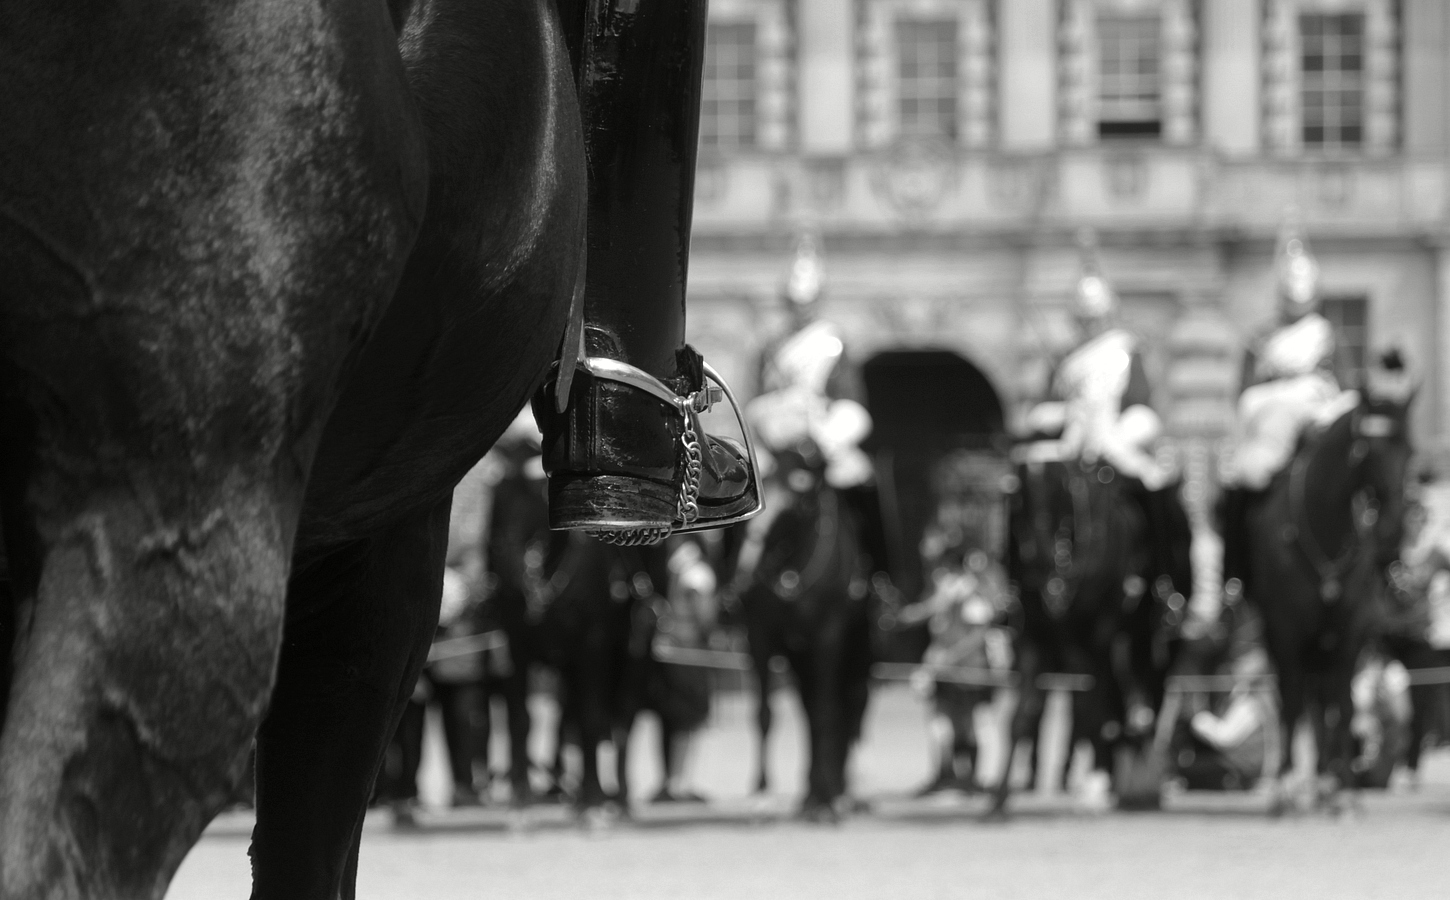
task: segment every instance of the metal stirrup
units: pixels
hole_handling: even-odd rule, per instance
[[[756,458],[750,432],[744,421],[740,405],[727,384],[713,367],[701,361],[706,382],[701,389],[685,395],[678,394],[656,377],[630,364],[605,357],[585,357],[579,366],[596,378],[624,384],[647,393],[676,410],[682,419],[682,442],[685,452],[685,463],[679,488],[675,522],[669,527],[646,527],[631,529],[604,529],[587,532],[604,542],[624,546],[633,546],[658,543],[673,533],[686,533],[723,527],[748,520],[759,514],[763,505]],[[698,501],[700,483],[703,472],[703,451],[694,424],[694,417],[708,411],[720,401],[727,401],[744,437],[749,486],[755,493],[756,501],[747,511],[731,516],[700,523]]]

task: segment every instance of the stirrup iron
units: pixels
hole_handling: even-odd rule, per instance
[[[687,394],[679,394],[655,376],[631,364],[607,357],[591,356],[579,359],[578,368],[596,379],[618,383],[654,397],[680,417],[683,460],[679,473],[673,522],[667,526],[635,526],[583,528],[586,533],[607,543],[622,546],[655,545],[670,535],[721,528],[751,519],[763,510],[763,497],[757,460],[750,431],[745,422],[740,404],[728,385],[714,368],[702,360],[703,383],[700,389]],[[721,401],[728,403],[743,437],[748,483],[747,492],[754,500],[746,510],[730,515],[700,521],[699,494],[703,472],[703,445],[699,416]],[[738,451],[742,449],[731,439],[716,439],[729,442]]]

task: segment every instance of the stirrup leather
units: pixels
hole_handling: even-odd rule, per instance
[[[623,384],[652,396],[681,415],[681,440],[685,454],[683,471],[679,480],[676,514],[671,526],[618,529],[589,529],[587,533],[607,543],[623,546],[653,545],[673,534],[715,529],[748,520],[759,514],[763,508],[759,471],[749,428],[745,424],[740,404],[726,382],[711,365],[701,361],[705,382],[701,389],[685,395],[678,394],[656,377],[628,363],[605,357],[584,357],[578,366],[595,378]],[[749,484],[756,500],[750,508],[738,514],[700,522],[698,500],[703,467],[703,455],[698,416],[722,401],[728,402],[744,438]]]

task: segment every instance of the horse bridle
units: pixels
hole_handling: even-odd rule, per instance
[[[1352,528],[1345,546],[1337,558],[1331,559],[1315,538],[1307,518],[1306,497],[1306,480],[1310,454],[1299,454],[1290,466],[1290,499],[1296,543],[1319,577],[1322,597],[1326,602],[1336,602],[1342,595],[1343,581],[1356,561],[1362,544],[1358,528]],[[1351,430],[1354,437],[1349,450],[1349,468],[1353,472],[1363,465],[1368,456],[1367,438],[1387,438],[1395,435],[1400,427],[1388,416],[1356,410],[1352,413]]]
[[[1047,579],[1042,588],[1050,610],[1059,616],[1070,607],[1081,581],[1081,560],[1089,557],[1092,544],[1091,498],[1087,494],[1089,477],[1101,477],[1102,466],[1094,466],[1091,475],[1080,462],[1077,473],[1063,460],[1067,491],[1072,503],[1073,535],[1066,565],[1062,562],[1058,548],[1060,529],[1043,527],[1042,518],[1047,497],[1035,498],[1033,514],[1034,541],[1040,544],[1043,537],[1049,538],[1052,557],[1052,573]]]
[[[817,518],[821,525],[815,529],[816,538],[805,566],[798,571],[796,585],[786,593],[782,592],[781,578],[786,572],[781,572],[767,585],[776,596],[783,600],[794,600],[812,589],[821,581],[830,562],[831,550],[835,543],[839,526],[839,501],[833,489],[826,488],[820,491],[819,502],[822,507]],[[755,576],[756,580],[762,580],[761,571],[757,568]]]

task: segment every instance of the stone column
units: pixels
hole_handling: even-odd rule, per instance
[[[1059,96],[1061,135],[1063,143],[1075,146],[1088,145],[1096,140],[1097,89],[1098,85],[1094,5],[1090,0],[1065,0],[1059,30]]]
[[[756,14],[758,32],[756,41],[757,57],[758,142],[761,149],[769,151],[784,151],[790,146],[792,121],[790,63],[790,36],[784,2],[764,4]]]
[[[1187,0],[1163,0],[1162,76],[1163,136],[1166,143],[1181,146],[1190,144],[1197,139],[1197,89],[1199,82],[1194,49],[1197,33],[1192,4]]]
[[[1399,79],[1397,52],[1398,36],[1392,0],[1367,0],[1365,30],[1365,150],[1372,155],[1383,156],[1393,151],[1398,143]]]
[[[852,150],[854,89],[854,3],[844,3],[839,0],[799,0],[798,11],[799,34],[798,39],[800,146],[804,155],[843,156]]]
[[[993,119],[994,105],[992,101],[993,47],[990,17],[987,0],[972,0],[962,7],[959,22],[960,47],[959,64],[959,120],[961,124],[960,144],[975,148],[989,146],[993,136]]]
[[[1201,7],[1203,19],[1203,118],[1207,141],[1212,148],[1227,154],[1248,155],[1256,153],[1260,147],[1259,120],[1261,78],[1259,25],[1261,20],[1260,0],[1214,0]]]
[[[1011,0],[997,5],[1000,35],[998,58],[1000,62],[999,101],[1002,148],[1009,150],[1048,150],[1054,145],[1057,114],[1056,83],[1056,3],[1052,0]]]
[[[1263,140],[1266,147],[1277,155],[1292,155],[1301,147],[1299,89],[1298,34],[1295,5],[1289,0],[1265,0],[1267,7],[1263,20],[1262,47],[1263,91],[1262,98],[1263,120]]]

